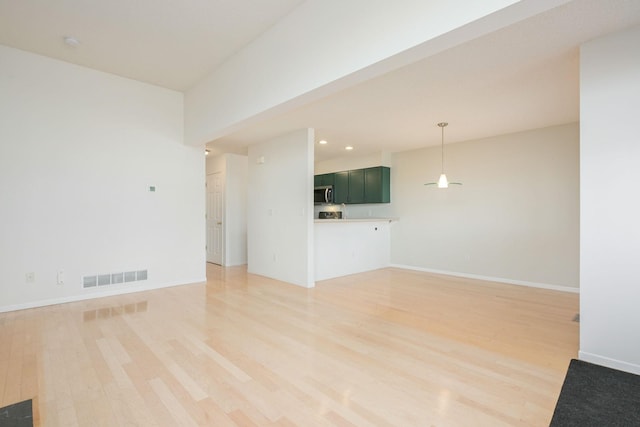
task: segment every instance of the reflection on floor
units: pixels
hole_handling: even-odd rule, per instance
[[[118,316],[124,314],[130,314],[138,312],[146,312],[148,301],[140,301],[142,302],[133,303],[112,307],[107,307],[83,311],[83,321],[92,321],[98,319],[103,319],[114,316]]]

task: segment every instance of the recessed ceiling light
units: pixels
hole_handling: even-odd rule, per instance
[[[65,44],[72,47],[76,47],[80,45],[80,41],[77,38],[69,36],[65,36],[64,39],[63,38]]]
[[[326,140],[321,140],[320,139],[319,144],[324,145],[328,143]]]
[[[346,145],[345,150],[353,150],[354,147],[352,146],[347,146]]]

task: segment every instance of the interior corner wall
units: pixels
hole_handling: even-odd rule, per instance
[[[640,374],[640,341],[638,337],[640,289],[640,263],[638,257],[640,253],[640,199],[638,195],[640,148],[638,126],[640,114],[640,56],[637,51],[640,44],[640,25],[628,30],[616,33],[588,42],[581,47],[581,87],[580,100],[581,154],[581,231],[580,358],[587,361]]]
[[[204,161],[201,148],[183,145],[183,97],[180,93],[10,48],[0,46],[0,239],[0,311],[5,311],[205,280]],[[83,288],[82,276],[148,270],[147,280]]]
[[[305,287],[314,287],[313,220],[313,146],[314,134],[313,129],[302,129],[249,147],[248,164],[248,272],[257,274]]]
[[[391,263],[398,266],[518,284],[577,291],[579,276],[579,128],[576,123],[445,145],[445,171],[450,181],[462,182],[462,186],[452,185],[447,189],[438,189],[436,185],[424,186],[428,182],[437,182],[441,169],[441,148],[433,147],[394,154],[391,176],[393,216],[400,218],[391,229]]]

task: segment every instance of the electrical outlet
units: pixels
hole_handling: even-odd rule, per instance
[[[57,284],[60,285],[64,285],[64,272],[63,270],[59,270],[57,274]]]
[[[31,283],[35,282],[35,273],[33,272],[27,272],[25,275],[25,280],[27,283]]]

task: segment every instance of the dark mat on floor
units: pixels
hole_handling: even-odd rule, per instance
[[[570,363],[551,422],[550,427],[556,427],[575,426],[586,427],[640,426],[640,376],[573,359]]]
[[[0,427],[33,427],[32,399],[28,400],[0,408]]]

